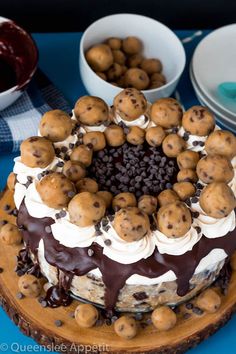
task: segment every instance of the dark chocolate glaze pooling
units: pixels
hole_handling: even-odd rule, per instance
[[[0,92],[4,91],[16,85],[18,90],[24,87],[28,83],[36,69],[37,62],[38,58],[38,54],[36,46],[31,36],[13,22],[11,21],[7,21],[0,24],[0,67],[1,71],[0,80]]]
[[[61,281],[59,280],[60,285],[66,292],[69,290],[73,275],[81,276],[96,268],[101,271],[104,284],[106,288],[105,297],[105,305],[107,310],[112,310],[115,306],[120,291],[129,277],[134,274],[138,274],[146,277],[153,278],[160,276],[171,269],[177,276],[178,295],[183,296],[189,291],[189,282],[193,275],[199,263],[209,252],[215,248],[224,249],[227,255],[230,256],[236,248],[236,230],[227,234],[227,236],[213,239],[209,239],[204,236],[201,239],[191,250],[180,256],[175,256],[164,254],[160,254],[156,248],[154,252],[148,259],[143,259],[131,264],[122,264],[114,261],[103,255],[103,248],[95,242],[90,247],[80,248],[69,248],[62,245],[55,239],[52,234],[45,231],[45,227],[54,223],[53,218],[35,218],[30,216],[23,201],[19,210],[17,222],[19,227],[23,228],[23,236],[27,247],[36,255],[40,240],[43,239],[45,247],[45,257],[48,263],[56,267],[65,274]],[[88,256],[88,249],[92,249],[94,252],[92,256]],[[49,295],[51,299],[54,298],[52,288]],[[57,295],[57,306],[60,301]],[[53,304],[54,300],[52,300],[51,307]]]

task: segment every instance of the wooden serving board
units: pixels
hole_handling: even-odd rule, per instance
[[[15,246],[7,246],[1,243],[0,246],[0,267],[4,269],[0,276],[0,303],[9,316],[24,334],[33,338],[39,343],[53,349],[54,351],[76,353],[94,353],[150,353],[161,354],[182,353],[194,346],[215,332],[228,321],[231,315],[236,309],[236,271],[232,275],[227,296],[222,296],[222,304],[219,311],[214,314],[193,315],[188,319],[179,318],[176,327],[167,332],[159,332],[150,324],[144,328],[140,328],[137,337],[129,341],[122,340],[114,332],[113,325],[109,326],[105,324],[101,326],[96,326],[90,329],[84,329],[79,327],[70,315],[75,309],[79,301],[75,301],[68,307],[60,307],[55,309],[47,308],[42,308],[37,299],[33,299],[27,298],[19,299],[15,296],[18,292],[18,277],[14,271],[16,263],[16,256],[20,248]],[[14,207],[12,192],[6,190],[2,195],[0,202],[0,220],[7,220],[11,222],[15,222],[15,217],[7,215],[3,208],[5,204],[9,204]],[[56,319],[62,321],[62,326],[58,328],[55,324]]]

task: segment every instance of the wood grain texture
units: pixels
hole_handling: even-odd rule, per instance
[[[0,276],[0,303],[9,316],[25,335],[32,337],[39,343],[60,351],[60,345],[66,353],[78,353],[78,347],[81,353],[111,353],[115,354],[122,353],[144,353],[167,354],[182,353],[202,341],[215,332],[228,321],[231,315],[236,309],[236,271],[232,275],[227,296],[222,297],[222,305],[219,311],[214,314],[205,314],[201,316],[192,315],[189,319],[185,320],[178,318],[177,326],[168,332],[159,332],[151,325],[140,329],[137,337],[130,341],[126,341],[119,338],[114,333],[113,326],[104,325],[86,329],[80,328],[69,314],[73,312],[78,303],[76,300],[68,307],[61,307],[56,309],[46,308],[42,308],[39,302],[35,299],[24,298],[20,300],[16,297],[18,290],[17,284],[19,279],[14,270],[16,263],[15,258],[20,248],[15,246],[7,246],[0,243],[0,267],[4,269]],[[0,202],[0,220],[7,220],[14,223],[15,218],[6,214],[3,210],[3,205],[8,204],[13,205],[12,192],[5,191]],[[63,324],[60,328],[55,326],[55,320],[61,320]]]

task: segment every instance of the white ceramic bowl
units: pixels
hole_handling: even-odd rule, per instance
[[[103,80],[91,69],[86,60],[84,54],[91,46],[102,42],[109,37],[117,37],[124,38],[128,36],[137,36],[143,43],[144,48],[143,53],[146,58],[159,58],[163,64],[163,72],[167,79],[167,84],[159,88],[143,91],[148,101],[153,102],[158,98],[170,96],[175,89],[185,66],[186,60],[185,52],[182,43],[174,33],[167,27],[161,23],[153,19],[144,16],[132,14],[115,14],[98,20],[89,26],[82,36],[80,46],[80,57],[79,61],[81,77],[86,88],[89,94],[103,98],[107,103],[111,105],[114,98],[122,89],[115,86]]]
[[[0,26],[6,22],[9,22],[11,25],[11,29],[17,36],[17,41],[13,40],[9,45],[15,57],[19,56],[17,50],[15,46],[16,41],[18,46],[20,42],[20,49],[19,49],[25,60],[27,60],[28,65],[24,72],[24,78],[21,82],[20,86],[17,85],[6,90],[0,93],[0,111],[6,108],[13,103],[20,97],[27,85],[31,79],[37,67],[38,55],[37,48],[32,38],[28,33],[13,22],[9,19],[0,16]],[[0,42],[1,40],[1,32],[0,33]],[[20,72],[21,67],[18,71]],[[22,52],[22,47],[24,49]],[[1,26],[0,30],[1,31]]]

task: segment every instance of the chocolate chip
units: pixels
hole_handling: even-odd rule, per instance
[[[189,313],[184,313],[183,316],[184,319],[186,320],[190,318],[191,316],[191,314]]]
[[[3,208],[4,211],[9,211],[11,207],[10,206],[9,204],[5,204]]]
[[[73,198],[74,197],[76,193],[73,191],[69,191],[67,194],[69,198]]]
[[[24,295],[20,292],[19,291],[16,295],[17,299],[23,299],[24,297]]]
[[[54,323],[56,327],[61,327],[63,323],[62,322],[61,320],[55,320]]]
[[[96,201],[96,203],[95,201],[93,205],[95,208],[99,208],[100,207],[100,203]]]
[[[191,310],[193,308],[193,304],[189,302],[185,304],[185,307],[189,310]]]
[[[201,315],[205,312],[204,311],[198,307],[193,307],[192,311],[194,312],[192,313],[196,313],[195,314],[200,316]]]
[[[196,226],[195,229],[199,235],[201,232],[201,228],[198,226]]]
[[[192,197],[191,200],[192,203],[198,203],[199,198],[197,197]]]
[[[1,266],[0,269],[0,274],[3,273],[4,270]]]
[[[200,214],[199,212],[195,211],[196,212],[192,212],[193,219],[194,218],[198,218]]]
[[[110,246],[112,243],[113,242],[109,239],[106,239],[104,242],[106,246]]]
[[[59,161],[56,165],[58,167],[63,167],[64,166],[64,162],[63,161]]]

